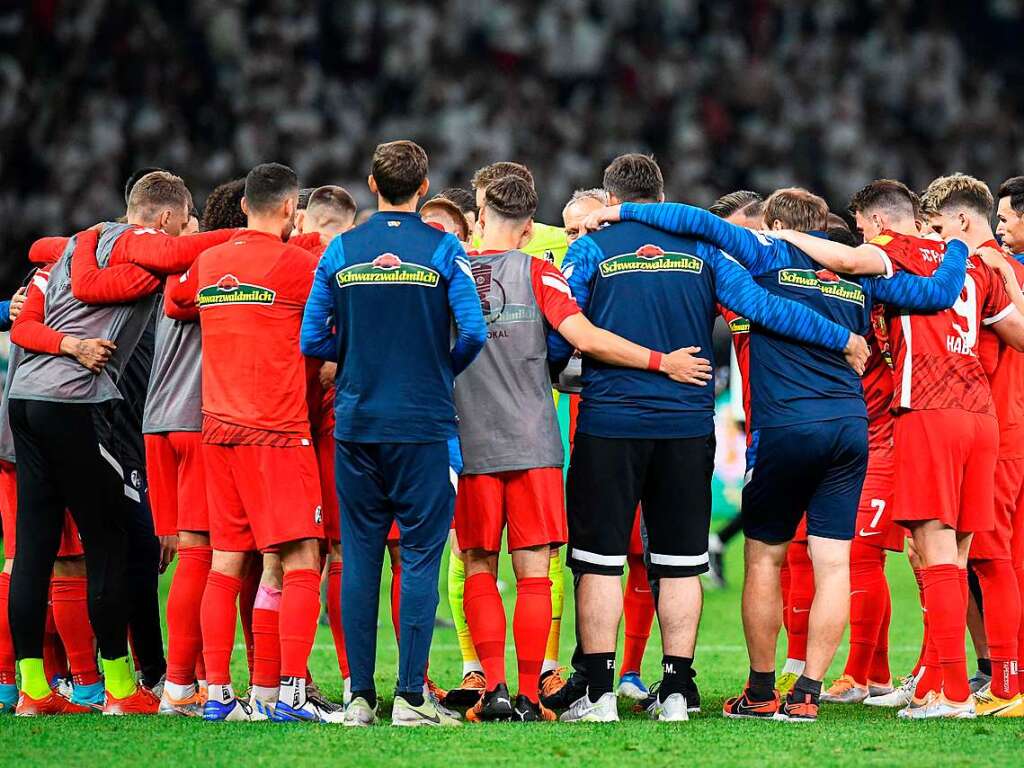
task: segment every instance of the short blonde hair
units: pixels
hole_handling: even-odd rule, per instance
[[[767,227],[777,220],[781,222],[785,228],[800,231],[821,231],[826,229],[829,209],[824,199],[802,188],[793,187],[779,189],[772,193],[765,202],[764,218]]]
[[[174,174],[164,171],[154,171],[143,176],[131,188],[128,199],[128,211],[130,215],[140,215],[146,219],[151,219],[163,209],[171,207],[186,208],[192,206],[192,197],[183,180]]]
[[[990,217],[994,206],[994,198],[987,185],[976,178],[962,173],[956,173],[937,178],[930,183],[922,196],[921,205],[926,214],[952,208],[965,207],[982,216]]]

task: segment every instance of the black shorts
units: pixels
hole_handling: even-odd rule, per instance
[[[770,544],[782,543],[792,539],[806,510],[808,535],[839,540],[853,539],[861,492],[867,468],[867,422],[864,418],[849,417],[834,420],[755,430],[748,458],[748,480],[743,490],[741,510],[745,537]]]
[[[708,571],[708,539],[711,511],[711,480],[714,466],[715,434],[691,438],[663,439],[597,437],[577,432],[567,479],[567,511],[569,531],[568,565],[576,574],[622,575],[636,509],[640,503],[648,540],[649,573],[652,578],[697,576]]]

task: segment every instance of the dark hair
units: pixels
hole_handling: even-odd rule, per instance
[[[335,185],[325,185],[312,191],[308,198],[307,209],[312,209],[322,206],[342,214],[350,214],[354,216],[357,206],[353,197],[345,188]]]
[[[1015,176],[1005,180],[1000,186],[997,194],[997,198],[1010,197],[1010,207],[1018,214],[1024,213],[1024,176]]]
[[[785,228],[801,231],[820,231],[826,229],[829,210],[825,200],[803,188],[793,187],[779,189],[772,193],[765,203],[765,223],[770,226],[776,220],[781,221]]]
[[[492,211],[504,218],[516,221],[521,221],[532,217],[536,210],[538,202],[537,194],[532,184],[517,176],[506,176],[489,184],[486,189],[485,198],[485,205],[488,211]]]
[[[758,217],[763,214],[764,200],[760,194],[754,191],[744,190],[738,190],[722,196],[708,208],[709,212],[721,218],[726,218],[741,211],[746,217]]]
[[[484,189],[499,179],[509,176],[516,176],[534,185],[534,179],[532,173],[524,164],[508,161],[501,161],[482,167],[475,172],[471,182],[474,190]]]
[[[828,240],[841,243],[851,247],[855,247],[860,245],[860,241],[856,235],[846,226],[832,226],[830,225],[827,230]]]
[[[604,171],[603,186],[608,193],[622,202],[637,201],[656,201],[662,197],[664,190],[664,180],[660,169],[653,156],[637,153],[628,153],[615,158]]]
[[[378,145],[373,153],[371,174],[376,183],[379,194],[389,203],[396,205],[406,202],[414,196],[428,175],[428,160],[426,152],[417,143],[406,140],[399,140]]]
[[[291,168],[278,163],[266,163],[255,166],[247,175],[245,181],[245,196],[250,212],[259,213],[267,212],[279,205],[289,197],[297,193],[299,188],[297,176]]]
[[[298,196],[297,210],[305,210],[308,206],[310,197],[316,188],[310,187],[306,188],[300,188]]]
[[[135,184],[143,177],[151,173],[165,170],[157,167],[144,167],[133,172],[126,181],[124,191],[124,197],[126,206],[128,205],[131,191]]]
[[[853,195],[850,201],[849,210],[851,214],[864,213],[873,210],[883,209],[906,216],[916,216],[919,208],[919,200],[916,194],[900,181],[889,179],[878,179],[871,182]]]
[[[206,200],[200,224],[200,230],[205,231],[228,228],[243,228],[247,226],[247,218],[241,207],[241,200],[244,194],[246,179],[240,178],[223,183],[210,192]]]
[[[180,177],[165,171],[153,171],[143,176],[132,186],[128,200],[128,210],[136,213],[147,219],[152,218],[162,209],[169,207],[186,208],[192,204],[191,194]]]
[[[462,213],[477,213],[477,208],[474,194],[467,189],[456,187],[452,187],[443,190],[434,197],[446,199],[456,204]]]

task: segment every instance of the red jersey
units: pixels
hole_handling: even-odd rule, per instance
[[[282,242],[279,237],[252,230],[242,230],[228,242],[202,252],[195,265],[173,289],[172,301],[181,306],[192,302],[198,306],[203,346],[203,433],[205,442],[225,444],[302,444],[311,437],[307,400],[307,366],[299,345],[302,314],[312,283],[318,258],[302,248]]]
[[[742,393],[742,402],[745,418],[745,427],[748,446],[751,442],[750,423],[751,425],[750,399],[749,364],[750,320],[720,305],[717,310],[728,325],[730,331],[741,379]]]
[[[1024,459],[1024,354],[1018,352],[1002,342],[994,331],[983,327],[979,340],[979,358],[990,384],[1000,431],[1000,446],[999,455],[1001,459]],[[1019,284],[1024,285],[1024,266],[1012,258],[1007,260],[1013,270]],[[999,248],[994,240],[984,245]]]
[[[862,383],[868,418],[868,430],[869,452],[891,450],[893,442],[893,417],[891,411],[894,387],[891,350],[885,316],[885,307],[877,304],[871,312],[872,327],[867,339],[870,348],[870,352],[862,379]]]
[[[895,380],[893,407],[899,410],[958,409],[978,413],[994,414],[991,392],[987,378],[978,357],[980,328],[1004,318],[1014,308],[999,276],[975,255],[968,258],[965,285],[953,308],[929,314],[911,314],[892,307],[887,310],[888,327],[894,362]],[[932,274],[941,262],[944,244],[922,238],[886,231],[869,242],[883,250],[895,268],[926,276]]]

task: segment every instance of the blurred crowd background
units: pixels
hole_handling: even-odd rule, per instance
[[[554,223],[573,188],[597,186],[607,160],[625,150],[653,151],[665,171],[668,197],[704,204],[731,189],[801,184],[820,192],[841,212],[851,191],[876,176],[895,176],[919,187],[941,172],[964,170],[994,183],[1024,170],[1023,89],[1024,0],[956,2],[897,0],[530,0],[498,3],[475,0],[27,0],[0,4],[0,283],[6,295],[24,274],[26,246],[38,235],[65,233],[123,213],[123,181],[137,167],[155,165],[183,174],[200,205],[209,189],[265,160],[292,164],[304,185],[342,183],[369,205],[365,182],[371,150],[378,141],[412,137],[429,150],[433,187],[466,186],[475,167],[503,158],[527,163],[537,175],[542,220]]]

